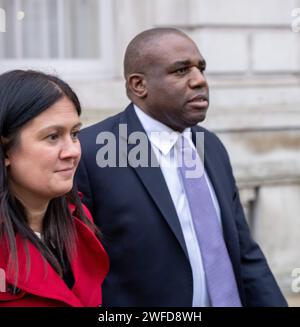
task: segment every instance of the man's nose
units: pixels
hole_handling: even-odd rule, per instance
[[[193,67],[190,73],[190,76],[189,83],[192,88],[199,87],[207,86],[207,82],[203,72],[197,67]]]

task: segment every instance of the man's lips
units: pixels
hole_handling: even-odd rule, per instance
[[[208,96],[203,94],[199,94],[191,98],[188,102],[202,102],[206,101],[208,104]]]
[[[200,109],[207,109],[209,104],[208,96],[204,94],[198,94],[192,98],[187,102],[194,107],[196,107]]]

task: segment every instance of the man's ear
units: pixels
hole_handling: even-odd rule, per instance
[[[130,91],[136,96],[139,98],[143,98],[147,96],[147,91],[146,82],[144,74],[140,73],[136,73],[129,75],[127,78],[127,86]]]

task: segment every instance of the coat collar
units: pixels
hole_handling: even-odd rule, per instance
[[[101,284],[108,271],[108,257],[101,244],[91,230],[79,220],[74,217],[75,224],[77,232],[77,252],[70,262],[74,277],[74,285],[72,289],[69,289],[61,277],[56,272],[48,262],[44,260],[40,253],[33,244],[27,241],[27,251],[24,246],[24,242],[19,234],[16,235],[16,239],[19,269],[19,273],[17,287],[22,290],[19,294],[13,295],[7,292],[1,294],[1,300],[10,300],[23,297],[27,293],[62,302],[68,305],[77,307],[86,306],[93,306],[101,304]],[[14,285],[14,278],[12,272],[6,271],[6,278],[8,283]],[[30,257],[30,269],[29,274],[26,268],[27,264],[26,259]],[[9,265],[7,260],[5,268]],[[95,305],[95,301],[100,302]],[[28,254],[26,257],[26,250]],[[9,260],[12,259],[8,256]]]

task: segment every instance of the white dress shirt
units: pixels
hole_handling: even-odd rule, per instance
[[[195,231],[193,222],[190,211],[188,202],[178,167],[177,161],[178,155],[178,151],[175,145],[181,133],[174,131],[165,125],[149,116],[136,106],[134,105],[135,111],[139,119],[147,134],[154,152],[160,164],[160,167],[168,188],[175,208],[180,222],[186,245],[193,276],[193,306],[196,307],[210,306],[210,303],[205,278],[205,274],[202,261],[201,252]],[[220,210],[216,196],[211,183],[205,171],[204,172],[218,217],[220,220]],[[191,145],[195,148],[191,138],[191,129],[189,128],[183,131],[185,138],[188,134]]]

